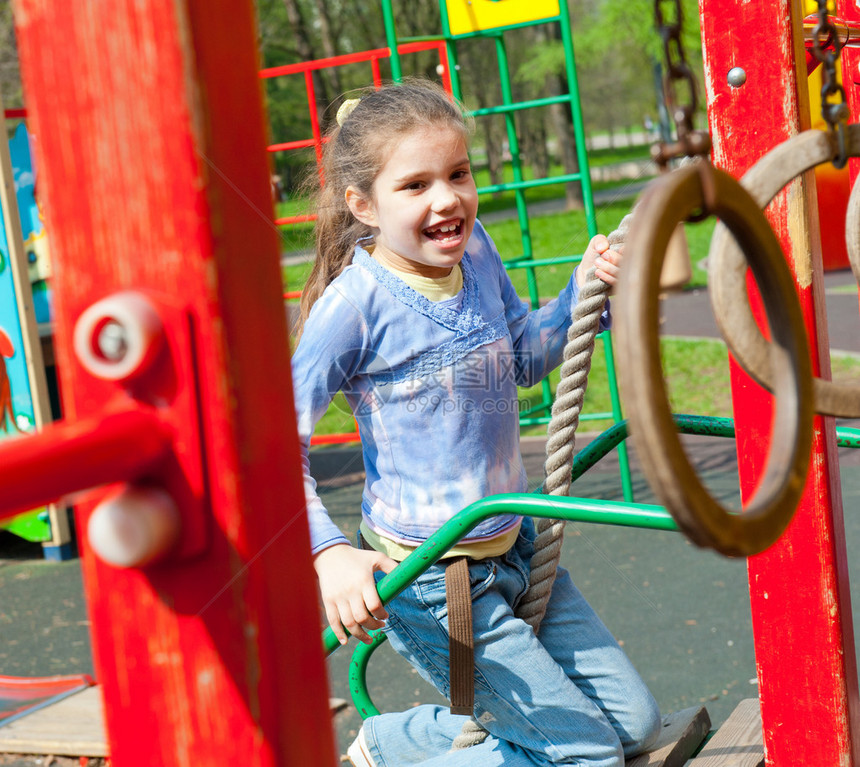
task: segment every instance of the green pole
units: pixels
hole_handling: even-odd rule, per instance
[[[533,258],[533,252],[528,213],[523,185],[524,180],[521,155],[514,116],[511,112],[504,111],[504,116],[511,160],[514,183],[517,185],[514,190],[524,256],[527,260]],[[513,105],[513,94],[509,71],[509,64],[503,34],[494,35],[496,48],[503,106]],[[532,308],[539,307],[537,287],[533,269],[528,269],[528,282]]]
[[[391,0],[381,0],[386,39],[386,43],[390,50],[390,63],[392,80],[399,83],[402,79],[402,73],[400,56],[399,54],[392,7]]]
[[[573,128],[585,211],[589,234],[590,238],[598,233],[596,219],[583,124],[583,118],[575,63],[573,37],[571,27],[569,11],[565,0],[559,0],[560,13],[559,18],[562,41],[565,53],[565,66]]]
[[[603,342],[604,354],[607,367],[608,384],[613,420],[617,423],[623,419],[623,415],[620,398],[613,349],[611,332],[605,332],[601,336]],[[634,498],[628,453],[626,443],[622,443],[618,448],[619,469],[621,477],[624,501],[632,502]]]
[[[510,78],[508,57],[503,34],[499,33],[493,36],[495,40],[503,106],[510,106],[514,104],[513,91]],[[525,192],[523,186],[516,186],[514,190],[524,258],[531,261],[534,257],[528,212],[525,197]],[[522,185],[524,181],[521,156],[517,134],[514,113],[505,110],[504,115],[511,159],[514,185]],[[526,269],[528,290],[532,309],[540,308],[539,294],[535,269],[529,265]],[[548,380],[544,379],[541,384],[543,404],[547,411],[552,407],[552,391]]]

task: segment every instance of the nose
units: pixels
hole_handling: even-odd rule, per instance
[[[439,183],[433,198],[432,208],[434,212],[443,212],[451,210],[459,204],[459,197],[454,189],[449,183]]]

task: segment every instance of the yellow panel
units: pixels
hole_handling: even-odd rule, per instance
[[[451,35],[460,35],[485,30],[537,21],[559,16],[559,0],[447,0],[447,8]]]

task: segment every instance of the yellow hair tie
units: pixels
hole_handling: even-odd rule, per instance
[[[359,103],[361,99],[349,99],[344,101],[338,110],[336,116],[337,124],[342,127],[344,123]]]

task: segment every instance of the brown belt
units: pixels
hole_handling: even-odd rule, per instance
[[[472,620],[472,608],[468,561],[467,557],[458,557],[447,563],[445,577],[449,635],[449,666],[450,710],[452,714],[472,716],[474,701],[474,636]]]
[[[471,592],[467,556],[440,561],[446,567],[445,574],[446,598],[448,612],[450,712],[456,715],[472,716],[474,704],[474,636],[472,618]],[[359,535],[362,549],[374,550],[363,537]]]

